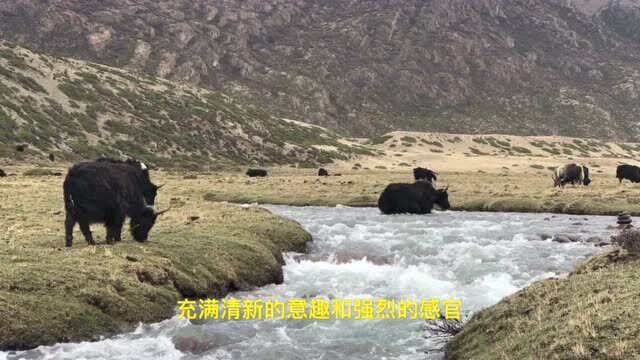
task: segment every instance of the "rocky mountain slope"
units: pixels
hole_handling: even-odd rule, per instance
[[[192,85],[182,85],[154,77],[133,75],[122,70],[85,62],[42,55],[8,43],[0,42],[0,157],[45,159],[51,152],[56,157],[70,161],[101,156],[134,156],[159,166],[199,167],[208,165],[262,163],[289,164],[312,166],[355,155],[371,153],[365,147],[349,143],[326,129],[270,116],[260,109],[217,92],[200,89]],[[16,146],[27,144],[26,151],[17,151]]]
[[[61,0],[0,0],[0,36],[31,47],[222,90],[258,103],[268,113],[322,125],[355,135],[380,134],[392,129],[477,133],[493,132],[534,135],[562,135],[623,140],[640,140],[640,129],[635,115],[640,111],[640,55],[637,0],[225,0],[138,0],[83,1]]]

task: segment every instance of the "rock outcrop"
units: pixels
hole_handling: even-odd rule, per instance
[[[558,134],[582,137],[635,140],[640,139],[636,123],[640,90],[640,46],[637,41],[638,12],[637,1],[571,0],[417,0],[403,1],[387,0],[365,1],[311,0],[149,1],[72,1],[0,0],[0,37],[51,52],[233,92],[259,103],[272,114],[319,124],[357,135],[379,133],[398,128],[450,132],[497,132],[517,134]]]

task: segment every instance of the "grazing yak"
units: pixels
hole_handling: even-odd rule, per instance
[[[623,164],[617,166],[616,173],[616,177],[619,181],[621,183],[623,179],[627,179],[634,183],[640,182],[640,167],[633,165]]]
[[[121,240],[121,233],[126,217],[131,217],[130,230],[134,239],[139,242],[145,242],[158,216],[167,211],[157,212],[149,205],[145,195],[146,184],[140,168],[123,163],[104,161],[80,162],[70,168],[63,184],[63,194],[66,213],[65,228],[66,247],[72,246],[73,238],[73,227],[78,223],[86,241],[91,245],[96,245],[89,227],[91,223],[103,223],[107,230],[106,240],[108,244]]]
[[[432,170],[429,168],[424,168],[418,167],[413,169],[413,171],[414,177],[416,181],[419,180],[423,179],[429,181],[429,182],[433,182],[437,180],[437,173]]]
[[[15,146],[15,150],[18,152],[23,152],[27,149],[28,145],[26,144],[20,144]]]
[[[147,205],[152,206],[154,205],[157,192],[164,184],[158,186],[152,183],[150,179],[148,167],[143,163],[134,159],[128,159],[124,161],[116,159],[104,157],[99,158],[95,162],[111,164],[116,169],[125,169],[128,173],[129,168],[136,169],[133,173],[136,177],[138,182],[142,185],[142,191]]]
[[[329,174],[327,170],[323,168],[320,168],[318,171],[318,176],[329,176]]]
[[[266,177],[267,175],[267,171],[262,169],[248,169],[246,173],[247,176],[252,177]]]
[[[573,163],[557,167],[554,171],[552,178],[554,182],[554,187],[564,187],[565,184],[570,183],[575,186],[575,183],[580,184],[587,186],[591,183],[591,179],[589,177],[589,169],[585,166]]]
[[[444,189],[435,189],[430,181],[420,180],[412,184],[406,183],[394,183],[387,186],[382,193],[378,201],[378,207],[383,214],[399,214],[403,213],[420,214],[426,214],[430,213],[434,206],[438,206],[441,210],[446,210],[450,208],[448,197],[448,186]]]

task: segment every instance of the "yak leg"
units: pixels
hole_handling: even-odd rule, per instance
[[[73,238],[73,229],[75,225],[76,221],[73,217],[73,215],[68,212],[66,213],[65,224],[65,239],[67,248],[72,246]]]
[[[125,219],[125,215],[118,214],[111,219],[105,225],[107,229],[107,243],[111,245],[114,241],[117,242],[121,242],[121,234]]]
[[[95,242],[92,236],[92,232],[90,231],[90,227],[88,222],[84,221],[80,221],[82,222],[79,222],[80,229],[83,234],[85,238],[85,239],[89,245],[95,245]]]

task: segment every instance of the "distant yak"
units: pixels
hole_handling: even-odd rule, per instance
[[[552,178],[554,183],[554,187],[564,187],[565,184],[570,183],[573,185],[577,184],[587,186],[591,183],[591,179],[589,177],[589,169],[585,166],[573,163],[557,167],[554,171]]]
[[[429,181],[429,182],[433,182],[437,180],[437,173],[431,169],[429,168],[424,168],[418,167],[413,169],[414,178],[416,181],[419,180],[423,179]]]
[[[318,171],[318,176],[329,176],[329,174],[327,170],[323,168],[320,168]]]
[[[7,176],[6,172],[2,169],[0,169],[0,177],[5,177]]]
[[[28,145],[26,144],[20,144],[15,146],[15,150],[19,152],[23,152],[27,149]]]
[[[63,192],[66,215],[65,224],[66,247],[72,246],[73,238],[73,228],[77,222],[88,244],[96,245],[89,227],[91,223],[103,223],[107,230],[106,241],[110,244],[121,240],[121,233],[126,217],[130,217],[130,231],[135,241],[142,242],[146,241],[149,233],[159,215],[165,212],[156,212],[149,204],[150,200],[144,191],[149,187],[141,173],[143,169],[121,162],[95,161],[79,163],[70,168],[63,184]]]
[[[616,173],[616,178],[619,180],[620,184],[624,178],[634,183],[640,182],[640,167],[633,165],[623,164],[617,166]]]
[[[429,214],[436,205],[442,210],[446,210],[450,208],[448,197],[448,187],[444,189],[435,189],[430,181],[423,180],[419,180],[412,184],[406,183],[394,183],[387,186],[382,193],[378,201],[378,207],[383,214],[399,214],[403,213],[420,214]]]
[[[54,162],[55,160],[55,155],[52,153],[50,153],[48,157],[50,161]]]
[[[246,173],[247,176],[252,177],[266,177],[267,175],[267,171],[262,169],[248,169]]]

